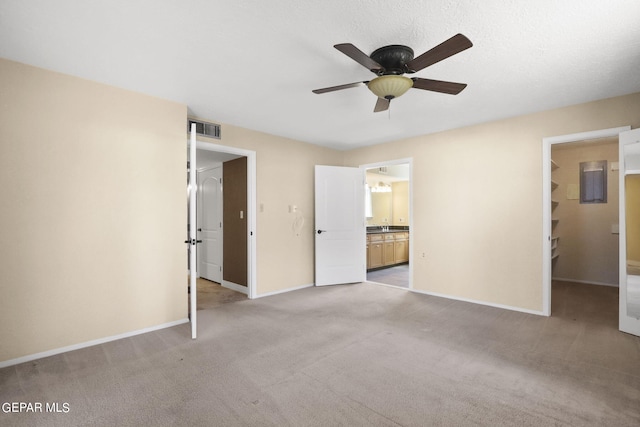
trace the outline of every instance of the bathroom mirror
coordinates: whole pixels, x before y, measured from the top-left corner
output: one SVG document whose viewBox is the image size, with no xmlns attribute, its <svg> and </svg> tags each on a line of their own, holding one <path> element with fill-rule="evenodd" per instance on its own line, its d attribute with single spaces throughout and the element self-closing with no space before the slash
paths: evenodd
<svg viewBox="0 0 640 427">
<path fill-rule="evenodd" d="M 409 164 L 392 165 L 367 169 L 366 174 L 367 185 L 370 193 L 370 211 L 366 213 L 367 221 L 367 225 L 372 226 L 409 226 Z"/>
<path fill-rule="evenodd" d="M 640 337 L 640 269 L 638 264 L 640 257 L 640 129 L 620 131 L 619 138 L 619 168 L 620 184 L 619 188 L 620 196 L 619 201 L 620 207 L 619 214 L 620 218 L 619 261 L 620 265 L 619 314 L 618 330 Z"/>
<path fill-rule="evenodd" d="M 372 224 L 379 225 L 393 225 L 393 193 L 391 189 L 390 191 L 373 191 L 371 195 L 372 201 L 372 210 L 373 214 L 370 220 Z M 388 188 L 391 188 L 390 184 Z"/>
<path fill-rule="evenodd" d="M 627 314 L 633 317 L 640 318 L 640 174 L 627 174 L 625 177 L 625 215 L 626 221 L 627 287 Z"/>
</svg>

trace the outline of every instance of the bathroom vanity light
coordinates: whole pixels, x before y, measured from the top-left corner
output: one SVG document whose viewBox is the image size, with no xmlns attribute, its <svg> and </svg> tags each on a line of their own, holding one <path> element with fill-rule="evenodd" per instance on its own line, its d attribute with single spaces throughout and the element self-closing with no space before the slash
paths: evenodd
<svg viewBox="0 0 640 427">
<path fill-rule="evenodd" d="M 375 193 L 380 193 L 391 192 L 392 190 L 391 186 L 390 184 L 386 184 L 382 182 L 379 182 L 377 186 L 372 187 L 371 191 Z"/>
</svg>

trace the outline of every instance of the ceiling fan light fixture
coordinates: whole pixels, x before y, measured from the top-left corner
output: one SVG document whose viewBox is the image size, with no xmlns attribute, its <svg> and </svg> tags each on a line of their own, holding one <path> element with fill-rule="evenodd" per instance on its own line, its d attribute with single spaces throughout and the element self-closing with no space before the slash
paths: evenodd
<svg viewBox="0 0 640 427">
<path fill-rule="evenodd" d="M 407 77 L 396 75 L 385 75 L 372 79 L 367 85 L 370 90 L 379 98 L 390 99 L 396 98 L 402 95 L 413 86 L 413 80 Z"/>
</svg>

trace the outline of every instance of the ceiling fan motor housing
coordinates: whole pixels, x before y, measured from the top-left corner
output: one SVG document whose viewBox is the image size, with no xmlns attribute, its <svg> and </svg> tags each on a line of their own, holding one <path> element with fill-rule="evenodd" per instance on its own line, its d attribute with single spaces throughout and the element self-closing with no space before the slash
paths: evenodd
<svg viewBox="0 0 640 427">
<path fill-rule="evenodd" d="M 407 72 L 405 64 L 415 58 L 412 48 L 402 45 L 389 45 L 375 50 L 370 56 L 371 59 L 375 61 L 384 68 L 381 70 L 371 70 L 380 75 L 401 75 Z"/>
</svg>

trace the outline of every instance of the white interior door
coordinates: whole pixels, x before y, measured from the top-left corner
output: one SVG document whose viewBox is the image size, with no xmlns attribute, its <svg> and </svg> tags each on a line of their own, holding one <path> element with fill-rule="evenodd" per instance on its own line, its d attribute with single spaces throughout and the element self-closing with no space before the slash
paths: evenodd
<svg viewBox="0 0 640 427">
<path fill-rule="evenodd" d="M 198 203 L 197 210 L 198 214 L 197 223 L 198 239 L 202 241 L 198 249 L 198 268 L 199 276 L 217 283 L 222 283 L 222 186 L 221 182 L 222 176 L 222 165 L 213 168 L 198 172 Z"/>
<path fill-rule="evenodd" d="M 196 170 L 197 166 L 196 155 L 196 126 L 195 123 L 191 125 L 189 148 L 189 176 L 188 180 L 189 200 L 189 240 L 187 241 L 189 248 L 189 273 L 190 299 L 189 308 L 191 324 L 191 331 L 192 339 L 195 339 L 197 335 L 197 237 L 196 230 L 197 226 L 196 209 L 197 186 L 196 181 Z"/>
<path fill-rule="evenodd" d="M 640 336 L 640 128 L 620 133 L 619 141 L 620 145 L 620 272 L 619 306 L 619 329 L 624 332 Z"/>
<path fill-rule="evenodd" d="M 364 207 L 365 169 L 316 165 L 315 171 L 315 286 L 361 282 L 366 280 L 366 229 Z"/>
</svg>

